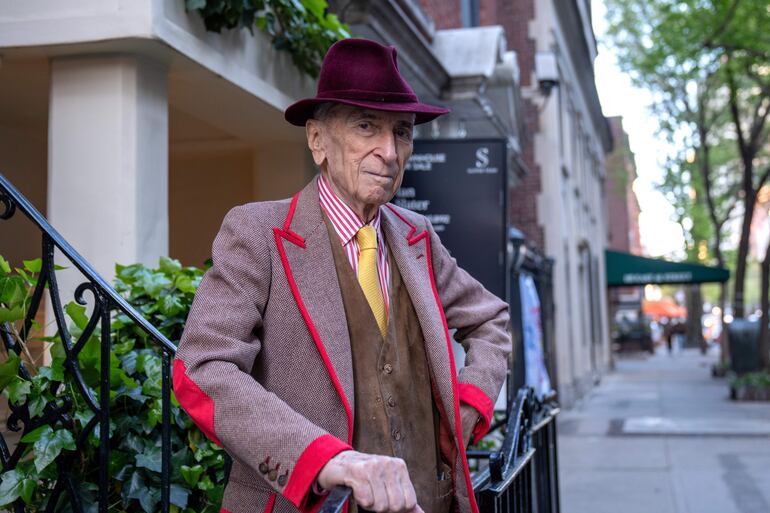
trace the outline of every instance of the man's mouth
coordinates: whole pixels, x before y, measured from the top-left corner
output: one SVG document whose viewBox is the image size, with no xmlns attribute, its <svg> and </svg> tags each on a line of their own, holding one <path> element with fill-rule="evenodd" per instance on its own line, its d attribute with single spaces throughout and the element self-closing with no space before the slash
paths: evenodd
<svg viewBox="0 0 770 513">
<path fill-rule="evenodd" d="M 381 179 L 388 180 L 393 180 L 395 177 L 389 174 L 369 171 L 363 171 L 367 174 Z"/>
</svg>

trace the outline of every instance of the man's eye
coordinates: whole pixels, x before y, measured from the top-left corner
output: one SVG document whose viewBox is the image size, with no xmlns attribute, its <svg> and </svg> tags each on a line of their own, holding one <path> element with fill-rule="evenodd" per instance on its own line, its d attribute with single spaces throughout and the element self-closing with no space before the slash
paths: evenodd
<svg viewBox="0 0 770 513">
<path fill-rule="evenodd" d="M 368 122 L 360 122 L 358 125 L 360 129 L 368 130 L 371 128 L 371 124 Z"/>
<path fill-rule="evenodd" d="M 411 131 L 407 129 L 396 129 L 395 133 L 398 137 L 406 139 L 411 139 Z"/>
</svg>

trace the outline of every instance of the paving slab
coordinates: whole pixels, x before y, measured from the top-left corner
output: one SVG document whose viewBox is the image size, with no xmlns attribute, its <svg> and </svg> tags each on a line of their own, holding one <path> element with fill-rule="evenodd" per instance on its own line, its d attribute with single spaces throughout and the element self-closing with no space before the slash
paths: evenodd
<svg viewBox="0 0 770 513">
<path fill-rule="evenodd" d="M 770 403 L 736 402 L 729 399 L 727 381 L 710 377 L 710 366 L 719 359 L 717 353 L 702 355 L 696 350 L 684 350 L 671 356 L 662 351 L 652 355 L 620 356 L 615 371 L 603 377 L 600 383 L 572 408 L 561 413 L 559 420 L 560 483 L 563 513 L 645 512 L 666 513 L 770 513 Z"/>
</svg>

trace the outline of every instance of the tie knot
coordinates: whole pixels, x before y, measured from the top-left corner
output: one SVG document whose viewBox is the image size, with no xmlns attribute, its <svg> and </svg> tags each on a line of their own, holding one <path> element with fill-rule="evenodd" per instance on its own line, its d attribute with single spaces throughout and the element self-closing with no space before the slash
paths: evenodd
<svg viewBox="0 0 770 513">
<path fill-rule="evenodd" d="M 373 226 L 369 225 L 364 225 L 356 234 L 356 239 L 358 243 L 360 250 L 376 249 L 377 245 L 376 231 Z"/>
</svg>

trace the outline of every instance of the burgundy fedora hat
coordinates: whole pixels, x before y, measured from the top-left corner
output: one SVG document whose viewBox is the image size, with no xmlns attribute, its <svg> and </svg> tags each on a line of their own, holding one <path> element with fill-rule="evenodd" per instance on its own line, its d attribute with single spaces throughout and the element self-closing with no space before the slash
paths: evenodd
<svg viewBox="0 0 770 513">
<path fill-rule="evenodd" d="M 302 126 L 312 117 L 315 107 L 322 103 L 331 102 L 345 104 L 378 110 L 415 113 L 415 124 L 424 123 L 450 111 L 445 108 L 421 103 L 412 89 L 399 72 L 397 62 L 397 52 L 395 47 L 382 45 L 374 41 L 364 39 L 348 38 L 334 43 L 327 52 L 322 64 L 315 97 L 301 100 L 289 106 L 285 112 L 285 119 L 293 125 Z"/>
</svg>

